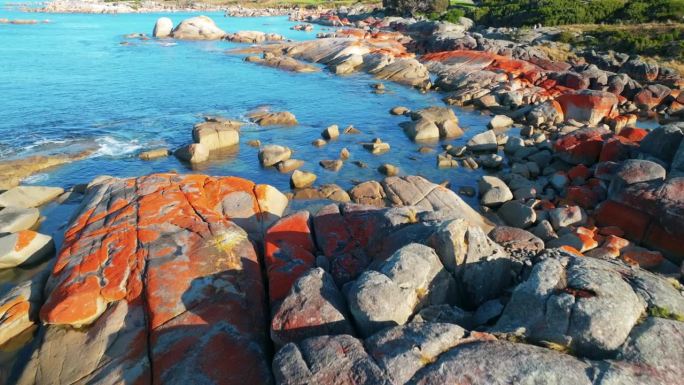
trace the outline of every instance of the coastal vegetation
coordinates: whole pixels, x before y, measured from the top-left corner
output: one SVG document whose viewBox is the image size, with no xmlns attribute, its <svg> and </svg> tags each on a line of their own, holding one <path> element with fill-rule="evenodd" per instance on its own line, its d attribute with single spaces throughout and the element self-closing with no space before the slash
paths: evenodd
<svg viewBox="0 0 684 385">
<path fill-rule="evenodd" d="M 560 0 L 481 0 L 477 6 L 458 3 L 452 4 L 452 8 L 457 8 L 462 10 L 466 16 L 471 18 L 478 23 L 490 26 L 532 26 L 540 24 L 544 26 L 552 26 L 574 24 L 611 24 L 680 21 L 684 18 L 684 0 L 587 0 L 571 2 Z"/>
</svg>

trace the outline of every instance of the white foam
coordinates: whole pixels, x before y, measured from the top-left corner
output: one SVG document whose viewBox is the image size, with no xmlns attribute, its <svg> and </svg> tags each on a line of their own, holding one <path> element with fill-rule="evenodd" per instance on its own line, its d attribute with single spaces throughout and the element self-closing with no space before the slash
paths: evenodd
<svg viewBox="0 0 684 385">
<path fill-rule="evenodd" d="M 93 153 L 92 157 L 107 156 L 116 157 L 129 154 L 139 150 L 143 147 L 137 140 L 121 140 L 108 136 L 98 138 L 94 140 L 99 147 L 99 149 Z"/>
<path fill-rule="evenodd" d="M 38 173 L 29 176 L 21 180 L 24 182 L 31 184 L 33 183 L 37 183 L 45 181 L 49 179 L 49 175 L 45 173 Z"/>
</svg>

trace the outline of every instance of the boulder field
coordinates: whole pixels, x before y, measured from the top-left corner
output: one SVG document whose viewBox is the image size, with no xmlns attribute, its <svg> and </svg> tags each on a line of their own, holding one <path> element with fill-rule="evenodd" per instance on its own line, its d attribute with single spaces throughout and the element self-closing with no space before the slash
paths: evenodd
<svg viewBox="0 0 684 385">
<path fill-rule="evenodd" d="M 526 231 L 496 225 L 463 202 L 455 192 L 417 176 L 389 177 L 366 190 L 381 192 L 390 206 L 332 202 L 315 210 L 290 211 L 287 197 L 271 186 L 255 184 L 242 178 L 196 175 L 156 174 L 129 179 L 103 178 L 87 188 L 77 215 L 72 219 L 56 259 L 42 273 L 0 297 L 0 340 L 6 341 L 26 329 L 37 326 L 36 336 L 21 354 L 29 360 L 17 362 L 8 383 L 27 384 L 80 383 L 331 384 L 557 383 L 562 384 L 679 384 L 684 373 L 684 295 L 677 281 L 618 260 L 584 256 L 559 248 L 544 248 L 544 242 Z"/>
</svg>

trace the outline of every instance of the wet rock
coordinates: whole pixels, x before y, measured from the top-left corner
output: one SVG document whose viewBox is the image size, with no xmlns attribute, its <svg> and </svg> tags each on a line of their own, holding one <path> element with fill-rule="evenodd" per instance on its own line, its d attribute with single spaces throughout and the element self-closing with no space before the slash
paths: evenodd
<svg viewBox="0 0 684 385">
<path fill-rule="evenodd" d="M 458 344 L 465 334 L 465 330 L 461 327 L 453 324 L 443 323 L 411 323 L 406 325 L 394 327 L 380 332 L 367 339 L 365 343 L 369 353 L 388 376 L 392 384 L 406 384 L 420 370 L 438 358 L 442 354 Z"/>
<path fill-rule="evenodd" d="M 534 209 L 526 205 L 516 201 L 509 201 L 502 205 L 496 213 L 510 226 L 524 229 L 530 226 L 536 222 L 536 213 Z"/>
<path fill-rule="evenodd" d="M 340 335 L 336 336 L 323 336 L 310 338 L 298 344 L 291 343 L 286 345 L 278 351 L 273 360 L 273 373 L 277 384 L 286 385 L 323 384 L 356 385 L 391 385 L 384 373 L 366 352 L 362 341 L 348 335 Z"/>
<path fill-rule="evenodd" d="M 321 138 L 314 140 L 312 143 L 313 146 L 317 147 L 321 147 L 326 145 L 327 143 L 328 142 L 323 139 L 319 139 Z"/>
<path fill-rule="evenodd" d="M 390 164 L 385 163 L 378 167 L 378 170 L 380 173 L 390 177 L 398 175 L 399 171 L 398 167 L 391 164 Z"/>
<path fill-rule="evenodd" d="M 180 24 L 173 29 L 171 36 L 176 39 L 189 40 L 217 40 L 221 39 L 226 35 L 225 31 L 218 28 L 212 19 L 206 16 L 197 16 L 182 21 Z"/>
<path fill-rule="evenodd" d="M 258 242 L 267 227 L 284 211 L 287 201 L 281 193 L 267 185 L 256 185 L 246 180 L 232 177 L 212 178 L 200 175 L 156 174 L 135 179 L 110 179 L 89 190 L 80 212 L 66 232 L 64 244 L 46 287 L 47 299 L 40 312 L 42 326 L 33 354 L 17 383 L 142 382 L 155 378 L 162 382 L 176 381 L 191 382 L 199 376 L 210 382 L 241 383 L 272 383 L 268 362 L 266 303 L 259 259 L 250 238 Z M 239 364 L 240 370 L 220 365 L 207 365 L 207 359 L 217 354 Z M 90 325 L 82 329 L 63 326 Z"/>
<path fill-rule="evenodd" d="M 173 24 L 172 20 L 166 17 L 161 17 L 157 19 L 154 27 L 152 35 L 156 38 L 165 38 L 170 36 L 172 32 L 173 28 Z"/>
<path fill-rule="evenodd" d="M 344 164 L 343 160 L 337 159 L 335 160 L 322 160 L 319 162 L 320 166 L 327 170 L 334 172 L 338 172 L 342 167 Z"/>
<path fill-rule="evenodd" d="M 480 201 L 481 204 L 488 207 L 497 207 L 513 199 L 513 194 L 505 183 L 499 178 L 492 176 L 483 176 L 478 182 L 478 188 L 481 194 Z"/>
<path fill-rule="evenodd" d="M 292 153 L 291 149 L 287 147 L 278 145 L 266 145 L 261 148 L 259 152 L 258 157 L 260 162 L 263 167 L 268 167 L 273 166 L 278 163 L 289 159 Z"/>
<path fill-rule="evenodd" d="M 295 282 L 290 292 L 273 316 L 271 323 L 271 338 L 277 347 L 291 342 L 300 342 L 307 338 L 326 335 L 354 334 L 353 328 L 347 319 L 346 303 L 330 275 L 320 268 L 310 270 Z"/>
<path fill-rule="evenodd" d="M 208 121 L 195 125 L 192 132 L 193 142 L 201 144 L 210 151 L 230 147 L 239 143 L 239 130 L 242 123 L 240 122 L 230 120 L 218 121 Z"/>
<path fill-rule="evenodd" d="M 90 148 L 74 153 L 65 153 L 43 156 L 32 156 L 24 158 L 0 161 L 0 190 L 10 189 L 19 185 L 21 181 L 27 177 L 47 168 L 54 167 L 83 159 L 91 155 L 97 148 Z"/>
<path fill-rule="evenodd" d="M 579 355 L 593 358 L 606 356 L 622 345 L 644 310 L 646 305 L 625 280 L 620 272 L 607 262 L 597 259 L 569 256 L 553 257 L 544 259 L 534 267 L 529 278 L 517 287 L 496 326 L 495 330 L 512 332 L 516 330 L 522 330 L 525 336 L 531 340 L 539 342 L 546 341 L 569 347 Z"/>
<path fill-rule="evenodd" d="M 193 143 L 177 149 L 174 153 L 175 156 L 180 159 L 192 163 L 201 163 L 207 161 L 209 158 L 209 149 L 203 145 L 198 143 Z"/>
<path fill-rule="evenodd" d="M 349 159 L 351 155 L 350 151 L 346 148 L 342 148 L 344 149 L 340 150 L 340 158 L 341 160 L 345 160 Z"/>
<path fill-rule="evenodd" d="M 295 170 L 291 176 L 290 183 L 293 188 L 299 189 L 309 187 L 313 185 L 317 177 L 314 173 L 306 172 L 298 170 Z"/>
<path fill-rule="evenodd" d="M 245 58 L 245 61 L 262 65 L 287 71 L 302 73 L 320 72 L 320 68 L 302 62 L 293 58 L 287 56 L 271 54 L 272 53 L 264 53 L 263 57 L 255 56 L 249 56 Z"/>
<path fill-rule="evenodd" d="M 510 255 L 517 255 L 525 257 L 531 257 L 542 251 L 544 248 L 544 241 L 528 231 L 513 227 L 499 226 L 489 233 L 489 237 L 495 242 L 503 247 Z"/>
<path fill-rule="evenodd" d="M 40 216 L 40 213 L 38 209 L 34 208 L 6 207 L 0 211 L 0 233 L 12 233 L 30 229 L 36 224 Z"/>
<path fill-rule="evenodd" d="M 413 313 L 426 305 L 446 303 L 453 292 L 455 285 L 453 279 L 445 269 L 434 250 L 426 246 L 418 244 L 411 244 L 400 249 L 384 262 L 378 271 L 367 271 L 361 274 L 358 279 L 351 284 L 347 292 L 347 298 L 351 313 L 361 334 L 365 336 L 369 336 L 385 327 L 405 324 Z"/>
<path fill-rule="evenodd" d="M 287 159 L 277 163 L 276 164 L 275 166 L 279 172 L 283 173 L 287 173 L 292 172 L 298 169 L 303 166 L 305 162 L 301 160 L 295 159 Z"/>
<path fill-rule="evenodd" d="M 411 119 L 414 121 L 426 121 L 431 122 L 438 127 L 438 137 L 447 138 L 459 137 L 463 135 L 463 130 L 458 125 L 459 121 L 452 109 L 448 107 L 428 107 L 410 113 Z"/>
<path fill-rule="evenodd" d="M 169 150 L 165 148 L 162 148 L 158 149 L 150 150 L 142 152 L 137 156 L 141 159 L 144 160 L 151 160 L 166 157 L 170 154 Z"/>
<path fill-rule="evenodd" d="M 294 114 L 286 111 L 276 112 L 261 111 L 251 112 L 248 116 L 251 121 L 261 126 L 290 126 L 297 125 L 298 122 Z"/>
<path fill-rule="evenodd" d="M 427 244 L 434 248 L 447 271 L 453 274 L 459 287 L 459 295 L 463 302 L 476 306 L 488 300 L 499 296 L 511 281 L 513 271 L 518 267 L 503 250 L 500 246 L 495 243 L 479 228 L 461 219 L 456 219 L 445 222 L 439 226 L 428 240 Z"/>
<path fill-rule="evenodd" d="M 324 139 L 329 140 L 335 139 L 339 137 L 339 129 L 337 125 L 332 125 L 328 127 L 321 133 L 321 134 Z"/>
<path fill-rule="evenodd" d="M 472 151 L 480 151 L 484 152 L 489 151 L 496 151 L 498 147 L 496 135 L 493 131 L 486 131 L 472 137 L 467 143 L 468 149 Z"/>
<path fill-rule="evenodd" d="M 401 123 L 403 129 L 407 136 L 413 140 L 418 141 L 426 141 L 438 139 L 440 135 L 439 129 L 435 123 L 426 119 L 422 119 L 414 121 Z"/>
<path fill-rule="evenodd" d="M 391 109 L 390 112 L 393 115 L 404 115 L 410 112 L 410 111 L 408 108 L 400 106 L 398 106 Z"/>
<path fill-rule="evenodd" d="M 390 149 L 390 144 L 386 142 L 382 142 L 379 138 L 376 138 L 373 142 L 369 143 L 364 143 L 362 144 L 364 148 L 365 149 L 373 154 L 377 154 L 376 155 L 385 153 L 389 151 Z"/>
<path fill-rule="evenodd" d="M 355 186 L 348 192 L 353 202 L 366 205 L 370 205 L 380 207 L 385 207 L 385 200 L 386 196 L 381 184 L 376 181 L 366 181 Z"/>
</svg>

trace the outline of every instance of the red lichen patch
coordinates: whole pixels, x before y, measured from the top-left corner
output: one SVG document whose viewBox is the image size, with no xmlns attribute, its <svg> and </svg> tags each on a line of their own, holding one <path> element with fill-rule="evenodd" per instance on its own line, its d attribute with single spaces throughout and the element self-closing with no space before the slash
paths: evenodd
<svg viewBox="0 0 684 385">
<path fill-rule="evenodd" d="M 281 219 L 267 230 L 264 239 L 264 260 L 269 281 L 269 294 L 272 305 L 285 298 L 293 284 L 302 274 L 315 265 L 315 255 L 316 251 L 309 224 L 309 212 L 301 211 Z"/>
<path fill-rule="evenodd" d="M 629 264 L 637 265 L 645 269 L 653 269 L 658 267 L 664 261 L 664 257 L 660 252 L 654 251 L 650 251 L 645 249 L 639 248 L 629 248 L 631 249 L 624 250 L 620 257 L 624 261 Z"/>
<path fill-rule="evenodd" d="M 585 181 L 591 177 L 592 173 L 590 169 L 587 166 L 583 165 L 577 165 L 569 170 L 567 174 L 568 176 L 571 180 L 578 179 L 585 180 Z"/>
<path fill-rule="evenodd" d="M 604 162 L 611 161 L 618 162 L 629 158 L 631 150 L 637 147 L 637 144 L 622 136 L 614 136 L 605 141 L 599 156 L 599 161 Z"/>
<path fill-rule="evenodd" d="M 618 136 L 623 137 L 633 142 L 639 143 L 644 137 L 648 135 L 649 131 L 645 129 L 641 128 L 633 127 L 626 127 L 618 133 Z"/>
<path fill-rule="evenodd" d="M 647 214 L 623 204 L 609 200 L 604 202 L 599 206 L 594 214 L 594 217 L 600 226 L 615 226 L 621 229 L 629 239 L 639 242 L 642 240 L 651 222 L 651 217 Z"/>
<path fill-rule="evenodd" d="M 588 209 L 595 207 L 599 202 L 600 197 L 599 193 L 592 189 L 588 187 L 584 186 L 571 186 L 567 188 L 567 193 L 565 198 L 565 202 L 569 205 L 577 205 L 583 208 Z"/>
<path fill-rule="evenodd" d="M 587 122 L 593 125 L 597 124 L 607 117 L 614 117 L 618 115 L 617 109 L 618 99 L 614 94 L 607 92 L 588 90 L 580 90 L 582 91 L 569 92 L 559 96 L 556 100 L 560 103 L 566 119 L 572 119 L 583 122 Z"/>
<path fill-rule="evenodd" d="M 584 129 L 576 131 L 558 139 L 554 144 L 554 149 L 563 160 L 573 164 L 580 164 L 591 165 L 599 159 L 604 142 L 603 136 L 605 131 L 597 129 Z"/>
<path fill-rule="evenodd" d="M 598 229 L 598 233 L 605 236 L 611 236 L 620 237 L 624 236 L 624 232 L 623 230 L 616 226 L 606 226 L 604 227 L 599 227 Z"/>
</svg>

